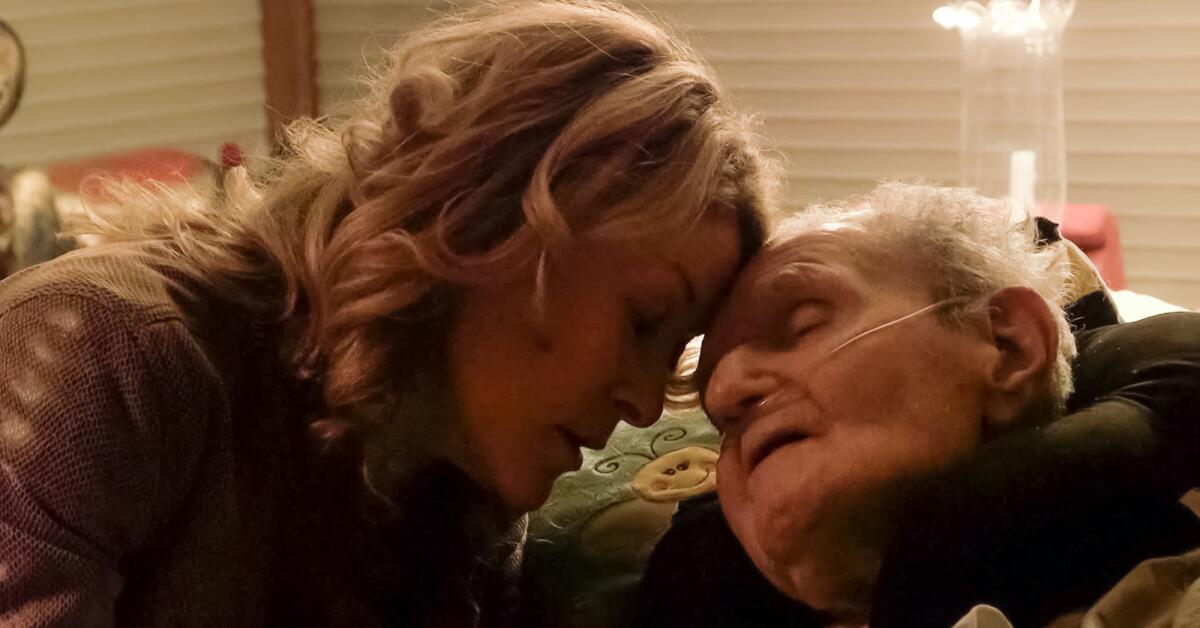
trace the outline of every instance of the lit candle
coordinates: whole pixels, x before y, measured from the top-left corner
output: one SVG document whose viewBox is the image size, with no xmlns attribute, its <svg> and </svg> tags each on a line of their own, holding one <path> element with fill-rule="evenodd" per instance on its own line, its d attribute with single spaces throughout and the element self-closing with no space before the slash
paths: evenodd
<svg viewBox="0 0 1200 628">
<path fill-rule="evenodd" d="M 1009 198 L 1014 203 L 1021 205 L 1030 210 L 1035 207 L 1035 189 L 1037 178 L 1036 166 L 1037 162 L 1037 153 L 1033 150 L 1023 149 L 1012 151 L 1010 158 Z"/>
</svg>

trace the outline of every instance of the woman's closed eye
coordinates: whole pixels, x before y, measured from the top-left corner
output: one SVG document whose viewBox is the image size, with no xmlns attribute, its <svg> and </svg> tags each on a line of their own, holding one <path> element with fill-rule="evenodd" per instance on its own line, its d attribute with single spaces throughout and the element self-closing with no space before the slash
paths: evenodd
<svg viewBox="0 0 1200 628">
<path fill-rule="evenodd" d="M 668 306 L 640 307 L 632 303 L 629 308 L 629 326 L 635 341 L 647 350 L 652 350 L 656 354 L 661 350 L 666 350 L 666 366 L 668 370 L 674 370 L 682 356 L 688 341 L 696 334 L 684 334 L 673 321 L 672 308 Z"/>
<path fill-rule="evenodd" d="M 628 315 L 630 328 L 635 338 L 639 340 L 650 340 L 658 338 L 663 332 L 667 323 L 668 313 L 666 308 L 653 308 L 631 304 Z"/>
</svg>

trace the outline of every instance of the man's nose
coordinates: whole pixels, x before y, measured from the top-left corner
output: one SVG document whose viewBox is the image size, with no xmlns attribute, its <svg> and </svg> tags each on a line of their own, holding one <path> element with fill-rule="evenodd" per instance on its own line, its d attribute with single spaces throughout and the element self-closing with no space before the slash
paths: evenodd
<svg viewBox="0 0 1200 628">
<path fill-rule="evenodd" d="M 712 371 L 704 396 L 704 408 L 716 427 L 723 432 L 745 419 L 749 412 L 774 392 L 779 387 L 779 378 L 751 348 L 741 345 L 723 356 Z"/>
</svg>

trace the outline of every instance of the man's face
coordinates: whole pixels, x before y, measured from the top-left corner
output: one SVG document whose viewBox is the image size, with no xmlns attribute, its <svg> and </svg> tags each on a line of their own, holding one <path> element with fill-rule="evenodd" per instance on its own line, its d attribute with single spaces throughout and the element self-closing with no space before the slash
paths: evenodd
<svg viewBox="0 0 1200 628">
<path fill-rule="evenodd" d="M 706 337 L 697 374 L 706 410 L 723 435 L 717 478 L 722 507 L 734 531 L 760 570 L 781 590 L 820 609 L 839 613 L 862 601 L 874 579 L 878 548 L 888 531 L 887 515 L 905 480 L 965 455 L 981 442 L 987 343 L 978 329 L 946 325 L 932 311 L 862 338 L 831 355 L 831 350 L 857 334 L 916 311 L 933 303 L 921 268 L 896 259 L 883 260 L 853 253 L 854 234 L 834 232 L 798 238 L 765 250 L 744 270 Z"/>
</svg>

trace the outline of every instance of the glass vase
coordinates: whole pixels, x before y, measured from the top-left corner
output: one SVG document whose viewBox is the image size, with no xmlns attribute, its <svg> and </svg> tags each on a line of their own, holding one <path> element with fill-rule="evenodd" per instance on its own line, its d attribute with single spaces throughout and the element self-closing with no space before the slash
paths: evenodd
<svg viewBox="0 0 1200 628">
<path fill-rule="evenodd" d="M 985 4 L 973 0 L 950 3 L 935 10 L 934 19 L 945 28 L 957 30 L 961 36 L 962 76 L 960 151 L 960 184 L 996 198 L 1008 198 L 1013 204 L 1060 222 L 1067 197 L 1062 38 L 1064 29 L 1074 10 L 1075 0 L 992 0 Z"/>
</svg>

